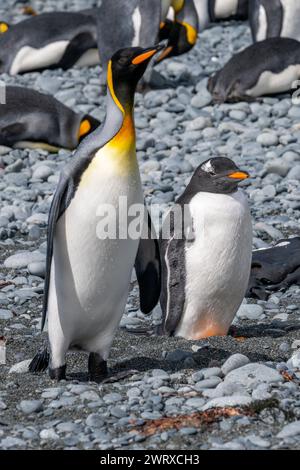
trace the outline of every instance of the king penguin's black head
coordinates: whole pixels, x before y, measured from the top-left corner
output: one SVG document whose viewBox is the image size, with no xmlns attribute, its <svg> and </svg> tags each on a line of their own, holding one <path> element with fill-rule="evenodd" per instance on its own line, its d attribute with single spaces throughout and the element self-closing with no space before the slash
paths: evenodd
<svg viewBox="0 0 300 470">
<path fill-rule="evenodd" d="M 196 42 L 197 38 L 197 32 L 195 28 L 188 24 L 177 21 L 172 22 L 172 26 L 170 26 L 170 20 L 160 32 L 160 37 L 165 37 L 168 33 L 168 42 L 164 51 L 160 55 L 156 61 L 158 63 L 165 59 L 173 56 L 177 56 L 185 53 L 192 49 Z"/>
<path fill-rule="evenodd" d="M 124 109 L 132 102 L 135 90 L 138 82 L 142 77 L 151 59 L 160 50 L 165 46 L 158 45 L 147 48 L 134 47 L 121 49 L 114 54 L 109 62 L 107 80 L 110 91 L 114 99 L 116 98 Z"/>
<path fill-rule="evenodd" d="M 225 157 L 216 157 L 208 160 L 201 164 L 196 170 L 191 180 L 190 184 L 194 191 L 199 190 L 207 192 L 226 194 L 232 193 L 236 191 L 240 182 L 250 177 L 249 174 L 245 171 L 238 168 L 234 162 L 230 159 Z"/>
</svg>

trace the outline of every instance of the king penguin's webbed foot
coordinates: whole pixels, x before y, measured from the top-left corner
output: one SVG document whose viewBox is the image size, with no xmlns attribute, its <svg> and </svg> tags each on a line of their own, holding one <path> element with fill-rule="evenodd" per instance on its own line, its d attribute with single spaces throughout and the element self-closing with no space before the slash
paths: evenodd
<svg viewBox="0 0 300 470">
<path fill-rule="evenodd" d="M 99 382 L 103 381 L 103 379 L 107 377 L 108 373 L 107 364 L 98 353 L 91 353 L 89 354 L 88 365 L 89 379 L 95 382 Z"/>
<path fill-rule="evenodd" d="M 58 381 L 67 379 L 66 378 L 66 365 L 64 365 L 57 368 L 49 368 L 49 375 L 52 380 L 56 380 Z"/>
</svg>

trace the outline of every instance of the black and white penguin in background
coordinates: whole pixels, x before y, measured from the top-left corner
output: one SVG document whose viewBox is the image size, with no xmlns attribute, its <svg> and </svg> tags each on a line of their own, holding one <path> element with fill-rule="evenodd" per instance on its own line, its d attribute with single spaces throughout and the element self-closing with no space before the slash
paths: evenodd
<svg viewBox="0 0 300 470">
<path fill-rule="evenodd" d="M 157 42 L 161 30 L 167 17 L 170 8 L 174 9 L 174 21 L 172 27 L 166 31 L 168 43 L 165 49 L 158 58 L 158 61 L 173 56 L 183 54 L 192 48 L 196 43 L 198 31 L 198 20 L 196 11 L 193 0 L 113 0 L 102 0 L 101 4 L 97 10 L 98 34 L 98 46 L 103 72 L 101 79 L 101 84 L 105 83 L 106 76 L 105 72 L 109 59 L 114 52 L 125 45 L 135 47 L 137 46 L 144 47 L 148 44 Z M 109 20 L 109 28 L 104 22 Z"/>
<path fill-rule="evenodd" d="M 5 103 L 0 105 L 0 145 L 21 148 L 43 148 L 49 151 L 56 151 L 60 148 L 64 148 L 73 149 L 77 147 L 80 141 L 99 126 L 100 122 L 91 116 L 80 113 L 76 113 L 50 95 L 43 94 L 31 89 L 17 86 L 5 86 Z"/>
<path fill-rule="evenodd" d="M 252 227 L 249 206 L 244 192 L 237 185 L 249 176 L 247 172 L 240 170 L 231 159 L 223 157 L 215 157 L 205 162 L 198 167 L 184 192 L 166 217 L 161 231 L 160 244 L 162 267 L 162 279 L 161 304 L 163 319 L 159 334 L 179 336 L 193 340 L 216 335 L 226 335 L 234 317 L 246 293 L 250 272 L 252 252 Z"/>
<path fill-rule="evenodd" d="M 294 82 L 300 79 L 300 42 L 293 39 L 280 38 L 270 38 L 266 40 L 255 43 L 232 57 L 224 67 L 209 79 L 208 84 L 208 88 L 215 102 L 224 102 L 251 101 L 260 96 L 277 94 L 291 91 L 293 87 Z"/>
<path fill-rule="evenodd" d="M 207 27 L 209 23 L 227 20 L 232 19 L 240 20 L 244 20 L 248 19 L 248 4 L 249 0 L 194 0 L 195 6 L 197 10 L 200 29 L 201 30 Z"/>
<path fill-rule="evenodd" d="M 49 215 L 46 271 L 42 328 L 48 315 L 48 329 L 50 357 L 47 350 L 37 354 L 29 366 L 29 371 L 36 372 L 46 369 L 50 358 L 49 377 L 59 380 L 65 378 L 66 366 L 66 353 L 70 348 L 89 352 L 89 373 L 91 379 L 100 380 L 107 372 L 107 360 L 114 337 L 126 305 L 132 272 L 137 253 L 139 257 L 137 272 L 142 293 L 147 290 L 143 283 L 147 281 L 149 273 L 157 288 L 156 298 L 152 297 L 142 301 L 142 310 L 150 311 L 158 301 L 160 290 L 160 269 L 157 242 L 150 238 L 141 240 L 142 229 L 137 227 L 133 237 L 127 234 L 129 229 L 127 218 L 121 229 L 125 231 L 125 237 L 118 235 L 106 237 L 98 237 L 99 211 L 108 206 L 114 209 L 113 213 L 109 212 L 107 223 L 116 224 L 115 214 L 120 204 L 120 198 L 126 198 L 128 209 L 144 204 L 142 187 L 136 153 L 136 143 L 133 111 L 135 89 L 150 60 L 162 47 L 147 48 L 125 48 L 114 54 L 108 65 L 107 113 L 103 125 L 83 140 L 70 162 L 63 170 L 54 196 Z M 156 254 L 156 258 L 151 259 L 151 253 Z M 149 299 L 154 305 L 147 305 Z M 142 261 L 144 251 L 146 261 Z"/>
<path fill-rule="evenodd" d="M 95 15 L 92 10 L 85 10 L 81 12 L 50 12 L 31 17 L 14 25 L 9 25 L 2 23 L 3 29 L 7 28 L 0 36 L 0 73 L 6 73 L 13 75 L 26 72 L 39 71 L 49 68 L 58 68 L 67 69 L 74 66 L 98 65 L 100 61 L 97 46 L 97 31 Z"/>
<path fill-rule="evenodd" d="M 273 247 L 254 250 L 252 257 L 251 274 L 248 288 L 247 297 L 253 297 L 265 300 L 275 291 L 284 290 L 288 289 L 291 285 L 300 285 L 300 237 L 292 237 L 294 238 L 285 239 L 278 241 Z"/>
<path fill-rule="evenodd" d="M 274 37 L 286 37 L 300 40 L 300 2 L 297 0 L 249 0 L 249 16 L 250 24 L 253 40 L 254 42 L 261 41 L 267 38 Z"/>
</svg>

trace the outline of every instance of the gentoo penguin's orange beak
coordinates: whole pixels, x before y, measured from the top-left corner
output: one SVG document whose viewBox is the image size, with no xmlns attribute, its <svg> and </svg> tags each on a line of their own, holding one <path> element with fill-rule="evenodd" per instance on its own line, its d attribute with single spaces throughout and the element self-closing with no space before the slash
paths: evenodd
<svg viewBox="0 0 300 470">
<path fill-rule="evenodd" d="M 236 171 L 238 172 L 234 172 L 228 175 L 228 177 L 234 179 L 243 180 L 249 178 L 250 176 L 247 172 L 241 171 Z"/>
<path fill-rule="evenodd" d="M 132 63 L 132 64 L 137 65 L 142 63 L 147 60 L 151 60 L 149 59 L 156 54 L 156 53 L 164 48 L 164 46 L 160 45 L 158 45 L 152 48 L 145 49 L 143 53 L 133 58 Z"/>
</svg>

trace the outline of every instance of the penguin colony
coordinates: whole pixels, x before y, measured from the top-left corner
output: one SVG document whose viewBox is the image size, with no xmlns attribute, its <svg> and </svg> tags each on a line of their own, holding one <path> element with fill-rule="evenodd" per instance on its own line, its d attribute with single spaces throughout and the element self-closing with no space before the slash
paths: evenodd
<svg viewBox="0 0 300 470">
<path fill-rule="evenodd" d="M 146 209 L 136 237 L 97 238 L 97 209 L 106 203 L 117 209 L 121 197 L 125 197 L 129 207 L 138 204 L 144 207 L 144 198 L 136 152 L 136 138 L 134 120 L 134 95 L 139 82 L 143 79 L 150 84 L 154 65 L 162 60 L 188 52 L 195 45 L 199 32 L 211 22 L 249 18 L 254 44 L 232 58 L 225 67 L 209 80 L 208 87 L 216 102 L 244 100 L 253 100 L 262 95 L 285 92 L 300 75 L 300 44 L 297 38 L 300 9 L 290 0 L 157 0 L 114 0 L 103 0 L 98 8 L 76 12 L 56 12 L 37 15 L 12 26 L 3 20 L 0 24 L 0 72 L 12 75 L 51 68 L 65 69 L 80 66 L 102 65 L 101 83 L 107 87 L 106 117 L 102 125 L 92 116 L 74 112 L 52 97 L 26 88 L 7 86 L 6 91 L 7 104 L 0 106 L 0 144 L 25 148 L 40 147 L 55 151 L 59 148 L 76 149 L 70 162 L 63 168 L 50 210 L 48 227 L 47 260 L 42 321 L 42 329 L 48 319 L 48 346 L 36 354 L 29 367 L 31 373 L 49 369 L 50 377 L 57 380 L 66 378 L 66 353 L 71 349 L 89 352 L 88 369 L 90 379 L 100 381 L 108 374 L 107 361 L 113 339 L 124 311 L 130 286 L 131 272 L 135 266 L 140 293 L 140 308 L 146 315 L 160 302 L 163 320 L 156 334 L 198 339 L 216 335 L 226 335 L 233 319 L 247 291 L 248 295 L 265 298 L 264 282 L 273 290 L 300 281 L 299 238 L 282 241 L 272 249 L 252 251 L 252 231 L 250 211 L 246 197 L 239 185 L 251 175 L 228 158 L 216 157 L 206 161 L 197 168 L 185 190 L 166 216 L 159 235 L 155 236 L 150 217 Z M 277 270 L 285 258 L 284 269 Z M 181 216 L 178 223 L 176 216 L 178 209 Z M 166 42 L 155 46 L 160 39 Z M 111 35 L 111 28 L 118 34 Z"/>
</svg>

